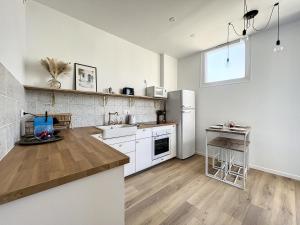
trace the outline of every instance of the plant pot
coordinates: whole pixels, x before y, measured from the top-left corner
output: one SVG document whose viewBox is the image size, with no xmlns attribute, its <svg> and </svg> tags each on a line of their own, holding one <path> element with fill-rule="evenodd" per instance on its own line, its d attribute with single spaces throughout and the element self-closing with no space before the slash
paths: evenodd
<svg viewBox="0 0 300 225">
<path fill-rule="evenodd" d="M 53 78 L 49 80 L 48 83 L 50 87 L 56 89 L 60 89 L 61 88 L 61 84 L 57 79 Z"/>
</svg>

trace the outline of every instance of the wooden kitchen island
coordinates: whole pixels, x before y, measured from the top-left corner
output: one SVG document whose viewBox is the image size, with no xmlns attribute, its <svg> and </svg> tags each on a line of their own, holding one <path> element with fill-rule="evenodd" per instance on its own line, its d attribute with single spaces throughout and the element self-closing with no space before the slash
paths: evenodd
<svg viewBox="0 0 300 225">
<path fill-rule="evenodd" d="M 91 225 L 124 224 L 124 186 L 123 165 L 129 162 L 129 158 L 125 155 L 90 136 L 100 131 L 95 128 L 89 127 L 87 128 L 79 128 L 66 130 L 61 133 L 65 140 L 47 144 L 31 146 L 17 146 L 12 150 L 5 157 L 0 163 L 0 224 L 11 225 L 78 225 L 87 224 Z"/>
</svg>

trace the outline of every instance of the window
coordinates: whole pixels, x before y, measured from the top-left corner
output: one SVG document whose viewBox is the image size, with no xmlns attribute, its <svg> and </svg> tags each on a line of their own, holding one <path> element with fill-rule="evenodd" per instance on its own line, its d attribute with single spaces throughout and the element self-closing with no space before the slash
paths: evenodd
<svg viewBox="0 0 300 225">
<path fill-rule="evenodd" d="M 245 41 L 239 41 L 229 44 L 229 53 L 227 45 L 209 50 L 204 53 L 204 75 L 203 84 L 223 84 L 232 83 L 245 80 L 247 77 L 246 73 L 247 69 L 246 51 L 246 45 Z M 229 61 L 226 59 L 229 58 Z"/>
</svg>

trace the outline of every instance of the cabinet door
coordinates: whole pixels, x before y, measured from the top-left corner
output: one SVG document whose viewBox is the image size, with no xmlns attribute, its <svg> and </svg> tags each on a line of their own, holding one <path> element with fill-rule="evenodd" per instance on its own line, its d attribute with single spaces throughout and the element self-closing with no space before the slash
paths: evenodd
<svg viewBox="0 0 300 225">
<path fill-rule="evenodd" d="M 141 139 L 136 141 L 136 171 L 139 171 L 147 168 L 151 166 L 152 164 L 152 138 L 144 138 L 146 139 Z"/>
<path fill-rule="evenodd" d="M 177 146 L 176 142 L 177 138 L 176 131 L 176 125 L 172 125 L 171 142 L 171 152 L 170 157 L 172 158 L 176 157 L 177 153 L 176 150 L 177 152 Z"/>
<path fill-rule="evenodd" d="M 126 154 L 129 158 L 129 163 L 128 163 L 124 165 L 124 175 L 125 177 L 132 174 L 136 172 L 135 167 L 135 160 L 136 162 L 135 156 L 135 152 L 129 152 L 131 153 L 126 153 Z"/>
<path fill-rule="evenodd" d="M 111 147 L 115 148 L 115 149 L 124 154 L 128 154 L 127 153 L 135 151 L 135 141 L 127 141 L 129 142 L 125 142 L 111 145 Z"/>
</svg>

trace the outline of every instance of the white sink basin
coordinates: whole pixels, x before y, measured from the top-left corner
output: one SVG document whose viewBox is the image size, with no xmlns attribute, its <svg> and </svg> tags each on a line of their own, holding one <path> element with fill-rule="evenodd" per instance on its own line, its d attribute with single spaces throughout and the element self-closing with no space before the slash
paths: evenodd
<svg viewBox="0 0 300 225">
<path fill-rule="evenodd" d="M 102 138 L 105 139 L 113 138 L 118 137 L 133 135 L 135 135 L 137 130 L 137 126 L 123 124 L 121 125 L 114 125 L 100 126 L 96 126 L 96 128 L 100 129 L 102 132 Z"/>
</svg>

